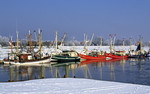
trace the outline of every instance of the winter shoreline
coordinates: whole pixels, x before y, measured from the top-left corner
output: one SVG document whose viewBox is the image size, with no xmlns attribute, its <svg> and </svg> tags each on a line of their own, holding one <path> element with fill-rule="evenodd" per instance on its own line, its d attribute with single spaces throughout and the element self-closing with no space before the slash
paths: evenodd
<svg viewBox="0 0 150 94">
<path fill-rule="evenodd" d="M 1 90 L 1 94 L 38 94 L 111 94 L 109 93 L 114 94 L 149 94 L 150 92 L 150 88 L 149 86 L 132 84 L 115 82 L 106 81 L 102 81 L 86 79 L 67 78 L 66 78 L 50 78 L 46 79 L 42 79 L 34 80 L 19 82 L 4 83 L 0 83 Z"/>
</svg>

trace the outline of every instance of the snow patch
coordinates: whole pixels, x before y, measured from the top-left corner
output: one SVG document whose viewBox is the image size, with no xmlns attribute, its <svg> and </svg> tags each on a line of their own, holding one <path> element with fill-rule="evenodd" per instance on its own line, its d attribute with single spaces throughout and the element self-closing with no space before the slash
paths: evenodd
<svg viewBox="0 0 150 94">
<path fill-rule="evenodd" d="M 101 81 L 86 79 L 67 78 L 66 78 L 48 78 L 50 79 L 45 79 L 33 80 L 21 82 L 2 83 L 0 84 L 1 90 L 1 94 L 37 94 L 149 94 L 150 92 L 150 88 L 149 86 L 139 85 L 130 84 L 114 82 L 105 81 Z"/>
</svg>

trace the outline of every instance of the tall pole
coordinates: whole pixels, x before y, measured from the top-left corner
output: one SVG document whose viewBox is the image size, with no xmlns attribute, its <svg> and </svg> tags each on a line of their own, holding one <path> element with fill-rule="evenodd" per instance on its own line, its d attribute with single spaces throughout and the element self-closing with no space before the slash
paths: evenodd
<svg viewBox="0 0 150 94">
<path fill-rule="evenodd" d="M 109 37 L 110 35 L 110 53 L 112 53 L 112 48 L 113 50 L 112 45 L 112 35 L 110 33 Z"/>
<path fill-rule="evenodd" d="M 18 32 L 16 32 L 17 38 L 16 42 L 17 40 L 16 45 L 17 47 L 16 50 L 17 55 L 19 51 L 18 50 L 19 43 L 18 40 Z"/>
<path fill-rule="evenodd" d="M 32 52 L 32 44 L 31 33 L 29 29 L 28 42 L 29 40 L 29 51 Z"/>
<path fill-rule="evenodd" d="M 42 42 L 42 37 L 41 32 L 42 32 L 39 28 L 39 51 L 41 56 L 41 52 Z"/>
<path fill-rule="evenodd" d="M 91 46 L 93 40 L 94 34 L 94 32 L 91 38 L 89 46 Z"/>
<path fill-rule="evenodd" d="M 88 48 L 86 48 L 88 40 L 87 42 L 87 35 L 84 34 L 84 49 L 86 50 Z"/>
<path fill-rule="evenodd" d="M 125 48 L 125 39 L 123 37 L 123 47 L 121 48 Z"/>
<path fill-rule="evenodd" d="M 10 45 L 11 53 L 13 53 L 13 48 L 12 45 L 13 47 L 12 41 L 12 37 L 11 35 Z"/>
<path fill-rule="evenodd" d="M 102 47 L 102 41 L 103 43 L 102 38 L 102 37 L 100 37 L 100 47 Z"/>
<path fill-rule="evenodd" d="M 132 45 L 131 38 L 129 39 L 130 41 L 130 52 L 132 50 L 131 45 Z"/>
<path fill-rule="evenodd" d="M 63 43 L 65 39 L 66 35 L 66 32 L 63 37 L 61 42 L 61 46 L 65 45 Z"/>
<path fill-rule="evenodd" d="M 37 38 L 36 31 L 34 31 L 35 41 L 37 41 Z"/>
<path fill-rule="evenodd" d="M 114 48 L 116 38 L 116 34 L 114 34 L 112 38 L 113 40 L 113 46 Z"/>
<path fill-rule="evenodd" d="M 140 53 L 142 53 L 142 37 L 140 35 Z"/>
<path fill-rule="evenodd" d="M 56 32 L 55 41 L 55 46 L 57 50 L 58 48 L 58 32 Z"/>
</svg>

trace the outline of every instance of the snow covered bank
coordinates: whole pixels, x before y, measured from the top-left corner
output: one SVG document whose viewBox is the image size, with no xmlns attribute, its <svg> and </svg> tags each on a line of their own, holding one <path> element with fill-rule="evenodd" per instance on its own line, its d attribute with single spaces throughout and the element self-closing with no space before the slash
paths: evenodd
<svg viewBox="0 0 150 94">
<path fill-rule="evenodd" d="M 93 80 L 85 79 L 64 78 L 51 78 L 49 79 L 31 80 L 30 81 L 18 82 L 4 83 L 0 83 L 0 88 L 1 86 L 0 93 L 1 94 L 22 94 L 20 93 L 27 94 L 150 94 L 150 86 L 138 85 L 129 84 L 123 83 L 114 82 L 102 81 Z"/>
</svg>

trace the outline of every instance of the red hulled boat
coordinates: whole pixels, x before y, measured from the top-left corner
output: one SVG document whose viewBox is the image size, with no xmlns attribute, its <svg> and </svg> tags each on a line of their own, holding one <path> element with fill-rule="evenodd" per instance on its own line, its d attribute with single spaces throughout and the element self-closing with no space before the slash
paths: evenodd
<svg viewBox="0 0 150 94">
<path fill-rule="evenodd" d="M 125 51 L 115 51 L 115 53 L 106 53 L 105 56 L 113 59 L 123 59 L 128 58 L 128 55 L 125 54 Z"/>
<path fill-rule="evenodd" d="M 89 55 L 79 54 L 79 55 L 81 59 L 92 60 L 105 60 L 106 58 L 107 57 L 103 54 L 99 54 L 98 52 L 92 52 L 88 54 Z"/>
</svg>

